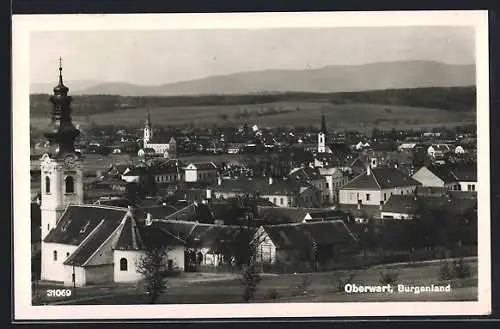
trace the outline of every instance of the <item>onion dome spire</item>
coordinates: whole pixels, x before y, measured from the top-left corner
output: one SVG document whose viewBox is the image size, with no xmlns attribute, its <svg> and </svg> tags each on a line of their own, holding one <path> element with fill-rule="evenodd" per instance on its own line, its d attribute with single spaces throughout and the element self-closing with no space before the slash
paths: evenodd
<svg viewBox="0 0 500 329">
<path fill-rule="evenodd" d="M 326 123 L 324 113 L 323 111 L 322 116 L 321 124 L 321 128 L 320 132 L 324 133 L 325 135 L 327 132 Z"/>
</svg>

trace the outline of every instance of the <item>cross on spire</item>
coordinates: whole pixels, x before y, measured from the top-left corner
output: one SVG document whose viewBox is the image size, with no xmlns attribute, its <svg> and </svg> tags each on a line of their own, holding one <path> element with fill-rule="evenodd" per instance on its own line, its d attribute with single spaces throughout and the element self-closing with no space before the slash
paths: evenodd
<svg viewBox="0 0 500 329">
<path fill-rule="evenodd" d="M 62 78 L 62 57 L 59 57 L 59 82 L 62 86 L 63 83 Z"/>
</svg>

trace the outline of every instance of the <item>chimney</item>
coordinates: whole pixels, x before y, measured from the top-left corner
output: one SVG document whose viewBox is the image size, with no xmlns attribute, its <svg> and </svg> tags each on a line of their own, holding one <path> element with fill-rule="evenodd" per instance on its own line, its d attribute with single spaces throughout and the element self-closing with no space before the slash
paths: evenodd
<svg viewBox="0 0 500 329">
<path fill-rule="evenodd" d="M 147 226 L 151 226 L 152 224 L 152 217 L 150 213 L 147 213 L 145 224 Z"/>
<path fill-rule="evenodd" d="M 220 186 L 222 185 L 222 177 L 219 175 L 217 179 L 217 183 L 219 187 Z"/>
<path fill-rule="evenodd" d="M 269 177 L 269 185 L 272 185 L 273 183 L 273 178 L 271 177 Z"/>
</svg>

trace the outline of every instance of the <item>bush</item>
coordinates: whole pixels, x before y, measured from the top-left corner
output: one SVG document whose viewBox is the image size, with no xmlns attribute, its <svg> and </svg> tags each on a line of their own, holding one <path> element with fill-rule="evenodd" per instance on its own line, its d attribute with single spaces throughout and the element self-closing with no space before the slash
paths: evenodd
<svg viewBox="0 0 500 329">
<path fill-rule="evenodd" d="M 345 277 L 339 276 L 341 275 L 336 275 L 334 279 L 335 285 L 336 288 L 338 292 L 340 292 L 344 291 L 344 288 L 346 284 L 351 283 L 356 275 L 354 273 L 350 272 Z"/>
<path fill-rule="evenodd" d="M 244 301 L 248 302 L 254 298 L 257 287 L 261 280 L 260 274 L 255 265 L 251 264 L 253 265 L 246 266 L 243 271 L 242 276 L 242 280 L 244 287 L 244 292 L 243 297 Z"/>
<path fill-rule="evenodd" d="M 306 275 L 307 276 L 302 277 L 302 279 L 297 287 L 299 296 L 300 295 L 305 295 L 308 293 L 308 289 L 311 283 L 311 281 L 310 277 Z"/>
<path fill-rule="evenodd" d="M 276 299 L 280 298 L 278 291 L 275 289 L 270 289 L 268 292 L 268 298 L 272 300 L 273 300 L 273 303 Z"/>
<path fill-rule="evenodd" d="M 453 279 L 453 272 L 448 262 L 446 260 L 439 268 L 439 279 L 444 281 Z"/>
<path fill-rule="evenodd" d="M 443 263 L 439 268 L 439 279 L 444 281 L 448 280 L 457 279 L 462 279 L 471 277 L 472 273 L 471 266 L 465 262 L 464 257 L 459 257 L 461 258 L 456 259 L 451 262 L 445 261 Z"/>
<path fill-rule="evenodd" d="M 382 285 L 386 285 L 388 284 L 392 285 L 396 283 L 399 275 L 400 274 L 394 271 L 389 271 L 387 272 L 381 272 L 379 277 L 379 281 Z"/>
</svg>

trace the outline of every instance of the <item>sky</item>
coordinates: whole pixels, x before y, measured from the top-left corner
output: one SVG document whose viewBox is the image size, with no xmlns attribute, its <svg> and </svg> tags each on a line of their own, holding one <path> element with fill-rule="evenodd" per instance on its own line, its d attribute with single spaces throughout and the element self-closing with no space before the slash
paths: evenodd
<svg viewBox="0 0 500 329">
<path fill-rule="evenodd" d="M 30 42 L 30 70 L 32 83 L 48 83 L 57 78 L 59 57 L 63 58 L 65 80 L 72 81 L 126 82 L 143 85 L 155 85 L 246 71 L 253 71 L 269 69 L 300 69 L 317 68 L 329 65 L 354 65 L 375 62 L 411 60 L 430 60 L 453 64 L 475 64 L 474 29 L 470 27 L 441 27 L 387 27 L 301 28 L 220 30 L 106 31 L 56 31 L 32 32 Z"/>
</svg>

